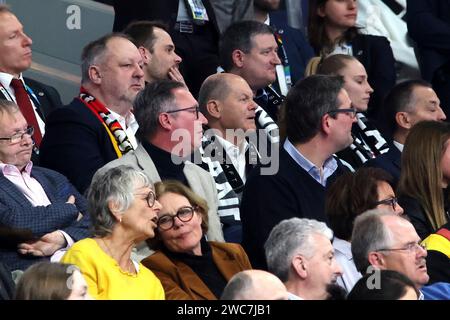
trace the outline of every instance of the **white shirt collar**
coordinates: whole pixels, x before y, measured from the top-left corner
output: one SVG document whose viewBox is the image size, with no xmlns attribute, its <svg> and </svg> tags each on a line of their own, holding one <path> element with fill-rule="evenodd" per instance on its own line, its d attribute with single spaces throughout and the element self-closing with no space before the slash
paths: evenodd
<svg viewBox="0 0 450 320">
<path fill-rule="evenodd" d="M 345 240 L 339 239 L 341 238 L 334 237 L 333 241 L 333 245 L 334 249 L 338 251 L 344 255 L 348 260 L 353 260 L 353 258 L 351 250 L 351 243 Z"/>
<path fill-rule="evenodd" d="M 135 134 L 138 128 L 138 125 L 134 115 L 132 112 L 129 112 L 127 116 L 125 117 L 119 114 L 108 108 L 108 109 L 113 117 L 119 122 L 122 127 L 123 130 L 130 128 L 132 129 Z"/>
<path fill-rule="evenodd" d="M 397 146 L 397 150 L 398 148 L 400 152 L 403 152 L 404 146 L 404 145 L 394 140 L 393 139 L 393 143 L 396 148 Z"/>
<path fill-rule="evenodd" d="M 7 73 L 1 72 L 0 73 L 0 83 L 8 90 L 9 90 L 11 82 L 14 77 L 13 75 Z M 23 77 L 22 72 L 19 77 L 19 78 L 23 83 Z"/>
</svg>

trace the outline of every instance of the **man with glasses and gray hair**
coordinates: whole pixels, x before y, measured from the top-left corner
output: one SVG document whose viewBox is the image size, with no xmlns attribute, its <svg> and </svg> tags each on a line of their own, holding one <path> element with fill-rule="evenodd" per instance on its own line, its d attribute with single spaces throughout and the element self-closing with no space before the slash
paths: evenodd
<svg viewBox="0 0 450 320">
<path fill-rule="evenodd" d="M 93 180 L 104 170 L 121 165 L 130 165 L 134 168 L 144 171 L 153 183 L 163 180 L 177 180 L 189 187 L 198 195 L 205 199 L 208 204 L 209 229 L 207 235 L 209 241 L 223 241 L 223 235 L 217 211 L 218 205 L 218 196 L 214 180 L 208 172 L 187 160 L 196 149 L 200 146 L 203 133 L 202 125 L 206 124 L 207 120 L 199 110 L 198 103 L 183 83 L 170 80 L 160 80 L 148 84 L 143 91 L 139 93 L 134 103 L 134 114 L 139 125 L 139 135 L 142 141 L 135 150 L 107 164 L 96 173 Z M 149 248 L 144 244 L 138 247 L 138 258 L 142 259 L 150 254 Z"/>
<path fill-rule="evenodd" d="M 342 269 L 336 260 L 334 254 L 334 250 L 331 241 L 333 237 L 333 231 L 327 227 L 325 223 L 310 219 L 291 218 L 282 221 L 273 228 L 264 246 L 268 269 L 268 271 L 276 275 L 285 285 L 289 293 L 290 300 L 323 300 L 331 298 L 337 298 L 334 293 L 341 292 L 340 298 L 344 299 L 345 291 L 337 285 L 337 278 L 342 275 Z"/>
<path fill-rule="evenodd" d="M 62 255 L 60 249 L 68 248 L 76 241 L 90 236 L 88 229 L 90 225 L 86 200 L 64 176 L 54 171 L 32 165 L 31 157 L 33 145 L 32 134 L 35 129 L 27 123 L 18 106 L 13 102 L 5 100 L 0 100 L 0 247 L 0 260 L 7 265 L 10 271 L 24 270 L 34 263 L 44 260 L 58 261 Z"/>
<path fill-rule="evenodd" d="M 446 283 L 437 283 L 429 286 L 425 286 L 429 280 L 426 263 L 427 250 L 411 223 L 404 218 L 393 213 L 375 209 L 366 212 L 356 218 L 354 224 L 351 249 L 357 270 L 362 274 L 373 273 L 373 279 L 366 285 L 372 285 L 374 290 L 376 290 L 377 277 L 376 270 L 392 270 L 400 272 L 404 274 L 412 280 L 417 288 L 422 292 L 421 299 L 450 299 L 450 284 Z"/>
</svg>

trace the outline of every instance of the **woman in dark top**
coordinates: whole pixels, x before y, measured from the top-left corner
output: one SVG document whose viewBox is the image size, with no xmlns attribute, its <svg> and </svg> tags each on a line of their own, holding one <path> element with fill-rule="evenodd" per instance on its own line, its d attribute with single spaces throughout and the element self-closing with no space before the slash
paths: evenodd
<svg viewBox="0 0 450 320">
<path fill-rule="evenodd" d="M 244 249 L 238 244 L 207 241 L 204 236 L 208 227 L 208 208 L 206 202 L 178 181 L 166 181 L 155 184 L 155 188 L 157 197 L 162 206 L 158 219 L 157 236 L 155 240 L 150 239 L 149 246 L 157 250 L 154 254 L 145 259 L 141 262 L 156 274 L 163 286 L 168 300 L 213 300 L 219 298 L 228 281 L 235 273 L 252 268 Z"/>
<path fill-rule="evenodd" d="M 450 220 L 447 209 L 448 197 L 447 187 L 450 181 L 450 124 L 431 121 L 425 121 L 417 124 L 412 128 L 406 140 L 402 156 L 402 168 L 398 188 L 399 202 L 407 214 L 421 239 L 425 238 Z"/>
<path fill-rule="evenodd" d="M 325 57 L 333 53 L 340 53 L 355 56 L 364 66 L 367 71 L 370 85 L 374 90 L 374 94 L 370 101 L 368 113 L 369 117 L 375 119 L 377 115 L 377 109 L 382 103 L 383 98 L 396 83 L 395 62 L 392 50 L 388 41 L 385 37 L 362 34 L 356 24 L 357 13 L 358 9 L 356 0 L 309 0 L 308 31 L 308 38 L 317 55 Z"/>
<path fill-rule="evenodd" d="M 351 165 L 355 170 L 367 161 L 387 152 L 389 147 L 386 141 L 376 127 L 375 124 L 366 117 L 369 102 L 374 91 L 368 82 L 368 77 L 365 68 L 355 57 L 344 54 L 334 54 L 324 59 L 319 65 L 317 71 L 318 74 L 332 75 L 339 75 L 343 77 L 345 82 L 344 87 L 348 94 L 352 102 L 352 107 L 356 109 L 356 114 L 357 122 L 353 124 L 352 129 L 353 143 L 348 147 L 337 153 L 337 156 Z"/>
</svg>

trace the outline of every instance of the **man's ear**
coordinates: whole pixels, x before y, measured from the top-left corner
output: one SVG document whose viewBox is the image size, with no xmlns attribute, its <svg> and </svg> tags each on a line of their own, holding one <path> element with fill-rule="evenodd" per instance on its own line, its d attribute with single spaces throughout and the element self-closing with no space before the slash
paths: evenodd
<svg viewBox="0 0 450 320">
<path fill-rule="evenodd" d="M 209 100 L 207 103 L 206 107 L 208 114 L 212 117 L 216 119 L 220 119 L 221 117 L 222 106 L 220 102 L 216 100 Z"/>
<path fill-rule="evenodd" d="M 92 83 L 99 85 L 101 84 L 102 80 L 102 75 L 98 66 L 92 65 L 91 65 L 88 70 L 89 77 Z"/>
<path fill-rule="evenodd" d="M 318 7 L 316 12 L 318 16 L 321 16 L 319 17 L 324 18 L 326 14 L 325 13 L 325 4 L 323 5 Z"/>
<path fill-rule="evenodd" d="M 232 59 L 233 63 L 236 67 L 241 68 L 244 66 L 245 57 L 245 53 L 242 51 L 238 49 L 237 49 L 232 52 Z"/>
<path fill-rule="evenodd" d="M 139 46 L 138 49 L 144 62 L 144 64 L 148 64 L 151 58 L 151 54 L 150 51 L 146 48 L 142 46 Z"/>
<path fill-rule="evenodd" d="M 306 279 L 308 275 L 307 264 L 307 260 L 301 255 L 297 255 L 295 256 L 294 256 L 291 262 L 291 266 L 299 277 L 303 279 Z"/>
<path fill-rule="evenodd" d="M 369 252 L 368 256 L 368 260 L 370 264 L 371 265 L 377 269 L 384 270 L 382 269 L 386 269 L 386 261 L 382 253 L 373 251 L 374 252 Z"/>
<path fill-rule="evenodd" d="M 333 118 L 328 114 L 326 114 L 322 116 L 321 123 L 321 128 L 325 134 L 329 135 L 330 133 L 331 135 L 331 120 L 333 120 Z"/>
<path fill-rule="evenodd" d="M 411 121 L 407 112 L 397 112 L 395 115 L 395 120 L 398 126 L 402 128 L 404 128 L 408 130 L 412 128 L 413 125 Z"/>
<path fill-rule="evenodd" d="M 160 113 L 158 117 L 159 124 L 160 124 L 162 128 L 169 130 L 173 129 L 172 128 L 171 118 L 170 118 L 169 114 L 165 113 Z"/>
</svg>

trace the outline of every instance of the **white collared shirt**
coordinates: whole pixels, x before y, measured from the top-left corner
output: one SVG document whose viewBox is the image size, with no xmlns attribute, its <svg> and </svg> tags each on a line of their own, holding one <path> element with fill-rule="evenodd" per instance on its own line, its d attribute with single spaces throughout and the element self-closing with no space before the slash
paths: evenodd
<svg viewBox="0 0 450 320">
<path fill-rule="evenodd" d="M 38 180 L 37 180 L 31 176 L 31 171 L 34 164 L 30 161 L 21 172 L 15 165 L 0 163 L 0 169 L 4 177 L 14 184 L 19 190 L 30 202 L 35 207 L 52 205 L 44 189 Z M 56 251 L 49 259 L 53 262 L 59 262 L 59 261 L 65 253 L 65 251 L 73 245 L 74 241 L 66 232 L 59 230 L 62 234 L 67 242 L 67 246 Z"/>
<path fill-rule="evenodd" d="M 115 119 L 118 121 L 124 131 L 125 131 L 128 138 L 133 147 L 134 151 L 137 148 L 138 144 L 135 135 L 139 127 L 138 123 L 137 122 L 133 113 L 131 112 L 128 113 L 127 117 L 124 117 L 108 108 L 108 109 L 113 117 Z"/>
<path fill-rule="evenodd" d="M 349 293 L 353 287 L 356 283 L 362 276 L 357 270 L 353 260 L 351 249 L 351 243 L 347 241 L 335 237 L 333 241 L 333 246 L 335 250 L 335 258 L 341 267 L 343 272 L 342 276 L 338 277 L 337 282 L 340 286 L 344 288 Z"/>
<path fill-rule="evenodd" d="M 394 140 L 393 139 L 393 143 L 396 148 L 401 152 L 403 152 L 404 146 L 404 145 Z"/>
<path fill-rule="evenodd" d="M 6 99 L 10 101 L 12 100 L 13 102 L 17 103 L 14 90 L 11 86 L 11 82 L 14 77 L 10 74 L 0 72 L 0 80 L 2 93 L 4 94 Z M 43 136 L 45 132 L 45 124 L 43 120 L 37 111 L 37 109 L 33 101 L 33 99 L 30 99 L 33 108 L 39 127 L 42 136 Z M 25 85 L 22 74 L 18 77 L 24 84 Z M 5 89 L 6 90 L 6 94 L 2 91 Z"/>
<path fill-rule="evenodd" d="M 248 143 L 244 138 L 240 146 L 237 146 L 227 140 L 226 140 L 219 136 L 216 137 L 225 150 L 231 161 L 236 170 L 244 183 L 246 182 L 246 175 L 245 171 L 246 167 L 246 159 L 245 154 L 250 145 Z"/>
</svg>

